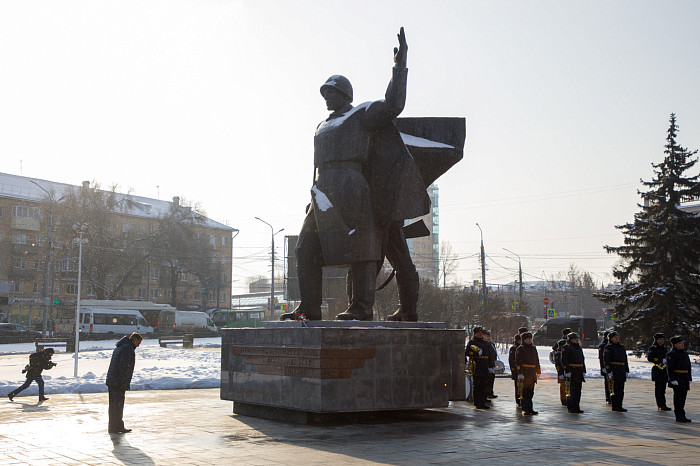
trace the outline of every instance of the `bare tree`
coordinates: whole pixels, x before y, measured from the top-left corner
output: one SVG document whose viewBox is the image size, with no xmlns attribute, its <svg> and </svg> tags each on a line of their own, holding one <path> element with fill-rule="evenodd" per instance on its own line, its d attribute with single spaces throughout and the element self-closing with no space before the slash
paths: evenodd
<svg viewBox="0 0 700 466">
<path fill-rule="evenodd" d="M 457 256 L 453 251 L 451 244 L 446 241 L 442 241 L 440 247 L 440 255 L 439 262 L 440 274 L 442 277 L 442 286 L 445 290 L 447 283 L 447 279 L 452 276 L 458 265 L 458 260 Z"/>
</svg>

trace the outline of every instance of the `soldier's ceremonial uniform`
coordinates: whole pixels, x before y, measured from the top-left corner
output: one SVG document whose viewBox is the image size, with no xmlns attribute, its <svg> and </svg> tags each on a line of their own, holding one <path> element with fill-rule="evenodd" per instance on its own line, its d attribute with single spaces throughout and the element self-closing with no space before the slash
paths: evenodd
<svg viewBox="0 0 700 466">
<path fill-rule="evenodd" d="M 528 332 L 521 335 L 522 339 L 522 343 L 516 350 L 516 368 L 518 372 L 518 378 L 522 380 L 523 386 L 522 408 L 525 415 L 533 415 L 538 414 L 533 408 L 534 387 L 537 382 L 537 375 L 541 373 L 540 365 L 537 350 L 531 341 L 532 337 L 531 333 Z"/>
<path fill-rule="evenodd" d="M 669 350 L 662 344 L 658 341 L 666 337 L 661 333 L 654 334 L 654 342 L 647 352 L 647 360 L 654 364 L 651 371 L 651 378 L 655 383 L 655 396 L 657 408 L 662 411 L 667 411 L 671 409 L 667 407 L 665 393 L 668 380 L 668 375 L 666 369 L 666 354 Z"/>
<path fill-rule="evenodd" d="M 626 351 L 623 345 L 618 342 L 614 344 L 613 338 L 620 335 L 614 331 L 609 334 L 609 342 L 606 346 L 604 352 L 604 358 L 605 368 L 609 381 L 612 385 L 611 395 L 612 411 L 625 412 L 628 411 L 622 407 L 624 396 L 624 387 L 629 369 Z"/>
<path fill-rule="evenodd" d="M 474 407 L 481 409 L 488 409 L 486 402 L 489 386 L 489 353 L 490 343 L 484 340 L 480 333 L 484 330 L 480 327 L 475 327 L 474 332 L 475 336 L 468 342 L 465 352 L 466 357 L 471 359 L 474 365 L 473 382 L 473 389 Z"/>
<path fill-rule="evenodd" d="M 514 342 L 513 346 L 509 350 L 509 365 L 511 373 L 511 377 L 514 382 L 515 396 L 515 400 L 517 407 L 521 407 L 521 401 L 519 396 L 518 383 L 517 375 L 518 375 L 515 359 L 515 355 L 517 347 L 521 344 L 521 337 L 519 334 L 514 336 Z"/>
<path fill-rule="evenodd" d="M 601 374 L 604 379 L 605 400 L 609 405 L 610 401 L 609 380 L 606 372 L 604 360 L 604 350 L 608 343 L 609 331 L 605 331 L 602 341 L 598 347 L 598 355 Z"/>
<path fill-rule="evenodd" d="M 684 408 L 686 399 L 692 380 L 692 376 L 690 358 L 684 349 L 683 338 L 679 336 L 675 336 L 671 338 L 671 342 L 674 346 L 672 350 L 668 352 L 666 356 L 669 385 L 674 390 L 674 411 L 677 422 L 692 422 L 686 417 Z"/>
<path fill-rule="evenodd" d="M 573 343 L 580 337 L 575 333 L 568 334 L 568 341 L 561 351 L 561 364 L 563 368 L 565 377 L 565 382 L 568 381 L 569 385 L 569 395 L 567 399 L 567 408 L 570 413 L 584 413 L 580 408 L 580 401 L 582 384 L 585 380 L 584 375 L 586 371 L 584 356 L 580 342 Z"/>
<path fill-rule="evenodd" d="M 563 367 L 561 365 L 561 353 L 562 349 L 567 343 L 567 335 L 571 333 L 571 328 L 566 328 L 562 330 L 562 338 L 555 343 L 552 347 L 554 364 L 557 371 L 560 395 L 560 399 L 562 406 L 567 406 L 566 386 L 565 384 Z"/>
</svg>

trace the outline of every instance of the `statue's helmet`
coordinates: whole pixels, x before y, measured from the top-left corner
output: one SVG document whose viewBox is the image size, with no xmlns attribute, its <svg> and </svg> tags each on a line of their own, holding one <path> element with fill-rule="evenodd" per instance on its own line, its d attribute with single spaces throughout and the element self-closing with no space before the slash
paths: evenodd
<svg viewBox="0 0 700 466">
<path fill-rule="evenodd" d="M 334 75 L 329 77 L 325 83 L 321 86 L 320 91 L 323 96 L 325 88 L 332 88 L 338 91 L 349 98 L 351 103 L 353 99 L 353 89 L 351 84 L 349 80 L 345 77 L 341 75 Z"/>
</svg>

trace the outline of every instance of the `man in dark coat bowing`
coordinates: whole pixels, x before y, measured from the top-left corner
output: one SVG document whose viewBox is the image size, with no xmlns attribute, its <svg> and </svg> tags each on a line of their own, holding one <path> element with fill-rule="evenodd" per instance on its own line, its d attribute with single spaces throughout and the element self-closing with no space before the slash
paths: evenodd
<svg viewBox="0 0 700 466">
<path fill-rule="evenodd" d="M 106 381 L 109 393 L 109 418 L 108 433 L 124 433 L 131 432 L 131 429 L 125 428 L 123 420 L 123 412 L 125 400 L 125 391 L 130 389 L 130 384 L 133 374 L 135 363 L 135 350 L 140 344 L 143 339 L 141 335 L 135 332 L 128 337 L 126 335 L 116 343 L 116 347 L 112 356 L 107 374 Z"/>
</svg>

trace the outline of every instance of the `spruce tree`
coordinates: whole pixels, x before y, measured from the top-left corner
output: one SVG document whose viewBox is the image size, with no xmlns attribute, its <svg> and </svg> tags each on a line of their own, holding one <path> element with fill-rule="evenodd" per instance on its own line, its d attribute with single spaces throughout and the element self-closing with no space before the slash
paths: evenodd
<svg viewBox="0 0 700 466">
<path fill-rule="evenodd" d="M 639 348 L 649 343 L 654 333 L 663 331 L 668 339 L 675 334 L 697 336 L 700 329 L 700 217 L 679 208 L 681 200 L 698 199 L 700 192 L 699 175 L 688 176 L 687 172 L 697 163 L 697 150 L 691 152 L 679 145 L 676 140 L 678 131 L 675 114 L 671 114 L 667 135 L 663 163 L 653 164 L 654 180 L 647 182 L 641 180 L 642 185 L 649 189 L 645 192 L 638 191 L 644 201 L 644 205 L 638 205 L 642 210 L 634 215 L 634 222 L 616 226 L 624 235 L 624 245 L 617 247 L 605 246 L 606 252 L 618 254 L 622 259 L 622 265 L 614 269 L 613 273 L 621 285 L 612 291 L 600 293 L 596 297 L 613 306 L 610 310 L 617 321 L 616 326 L 627 343 Z"/>
</svg>

